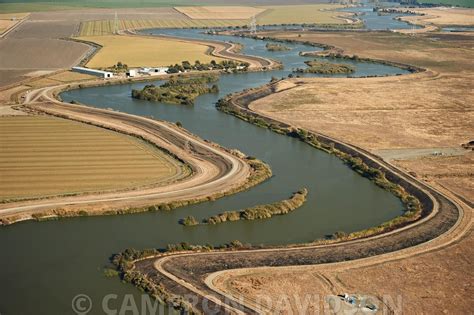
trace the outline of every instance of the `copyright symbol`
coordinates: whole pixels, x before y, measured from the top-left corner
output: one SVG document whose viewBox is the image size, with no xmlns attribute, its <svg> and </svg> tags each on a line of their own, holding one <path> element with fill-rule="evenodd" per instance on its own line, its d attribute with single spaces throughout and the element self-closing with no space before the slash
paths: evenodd
<svg viewBox="0 0 474 315">
<path fill-rule="evenodd" d="M 85 315 L 89 313 L 92 307 L 92 302 L 89 296 L 88 296 L 84 294 L 80 294 L 75 296 L 72 300 L 72 310 L 78 315 Z"/>
</svg>

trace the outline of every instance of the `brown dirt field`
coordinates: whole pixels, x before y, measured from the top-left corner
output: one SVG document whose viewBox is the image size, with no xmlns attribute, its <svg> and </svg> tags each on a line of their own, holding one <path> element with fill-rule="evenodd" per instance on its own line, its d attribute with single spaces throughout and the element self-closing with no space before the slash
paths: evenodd
<svg viewBox="0 0 474 315">
<path fill-rule="evenodd" d="M 67 38 L 72 36 L 77 30 L 79 24 L 75 22 L 71 21 L 40 21 L 28 20 L 23 22 L 20 26 L 9 34 L 7 38 L 10 39 L 48 39 L 46 38 L 52 39 Z"/>
<path fill-rule="evenodd" d="M 55 195 L 122 189 L 166 182 L 181 174 L 181 164 L 158 150 L 134 138 L 91 126 L 57 118 L 42 116 L 17 116 L 13 117 L 0 117 L 1 126 L 0 153 L 0 199 L 41 197 Z"/>
<path fill-rule="evenodd" d="M 460 242 L 444 249 L 401 260 L 387 262 L 359 268 L 353 268 L 347 263 L 345 268 L 320 265 L 322 266 L 270 268 L 238 271 L 236 276 L 222 276 L 216 283 L 217 287 L 231 293 L 236 296 L 253 299 L 260 296 L 265 306 L 272 306 L 271 312 L 278 310 L 280 314 L 300 314 L 298 309 L 299 301 L 303 301 L 305 297 L 309 299 L 308 309 L 317 313 L 328 307 L 324 300 L 326 296 L 345 293 L 366 295 L 379 297 L 389 296 L 397 303 L 397 298 L 401 299 L 401 310 L 404 314 L 467 314 L 471 311 L 474 301 L 472 297 L 474 293 L 474 270 L 471 266 L 471 261 L 474 254 L 474 237 L 471 230 L 469 235 Z M 288 298 L 288 302 L 282 303 L 284 297 Z"/>
<path fill-rule="evenodd" d="M 31 71 L 39 69 L 59 69 L 68 68 L 76 64 L 81 58 L 91 48 L 87 45 L 68 41 L 52 39 L 34 39 L 9 39 L 0 41 L 0 70 L 29 70 Z"/>
<path fill-rule="evenodd" d="M 66 10 L 50 12 L 33 12 L 30 17 L 31 20 L 58 21 L 74 21 L 78 22 L 87 21 L 99 20 L 114 19 L 116 11 L 119 19 L 182 19 L 187 17 L 170 7 L 164 7 L 160 8 L 135 8 L 99 9 L 100 8 L 73 10 Z"/>
<path fill-rule="evenodd" d="M 240 6 L 204 6 L 200 7 L 175 7 L 176 10 L 182 13 L 192 19 L 249 19 L 265 11 L 265 8 L 248 7 Z"/>
</svg>

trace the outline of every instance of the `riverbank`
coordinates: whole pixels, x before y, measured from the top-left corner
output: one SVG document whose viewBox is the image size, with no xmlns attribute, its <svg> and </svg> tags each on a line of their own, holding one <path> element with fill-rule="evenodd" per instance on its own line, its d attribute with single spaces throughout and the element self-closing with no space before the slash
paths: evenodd
<svg viewBox="0 0 474 315">
<path fill-rule="evenodd" d="M 224 149 L 215 144 L 201 140 L 183 129 L 173 124 L 116 112 L 95 109 L 83 106 L 65 104 L 54 100 L 53 95 L 61 89 L 71 87 L 66 85 L 59 87 L 41 89 L 28 95 L 31 105 L 22 105 L 28 109 L 90 124 L 140 138 L 157 146 L 161 149 L 177 157 L 192 169 L 194 175 L 187 179 L 165 187 L 148 188 L 144 190 L 134 190 L 118 194 L 106 193 L 98 195 L 59 197 L 48 199 L 8 203 L 0 205 L 0 212 L 3 224 L 9 224 L 27 219 L 46 219 L 63 216 L 69 216 L 97 214 L 115 214 L 174 208 L 180 206 L 217 198 L 246 189 L 268 178 L 271 174 L 267 166 L 257 161 L 246 162 L 243 153 Z M 180 191 L 187 192 L 177 198 L 176 193 Z M 172 143 L 168 139 L 176 139 Z M 38 103 L 38 98 L 43 101 Z"/>
</svg>

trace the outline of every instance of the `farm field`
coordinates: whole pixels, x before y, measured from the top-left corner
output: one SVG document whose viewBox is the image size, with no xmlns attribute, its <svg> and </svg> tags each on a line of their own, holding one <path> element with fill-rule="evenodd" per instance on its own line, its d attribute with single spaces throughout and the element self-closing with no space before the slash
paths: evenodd
<svg viewBox="0 0 474 315">
<path fill-rule="evenodd" d="M 175 7 L 175 9 L 192 19 L 249 19 L 256 15 L 261 13 L 265 11 L 265 8 L 257 7 L 231 6 L 202 6 L 200 7 Z"/>
<path fill-rule="evenodd" d="M 36 12 L 47 11 L 70 10 L 76 10 L 86 8 L 156 8 L 165 7 L 184 6 L 207 5 L 212 6 L 227 5 L 230 3 L 226 0 L 207 0 L 198 2 L 191 0 L 139 0 L 103 0 L 93 1 L 89 0 L 83 1 L 77 0 L 47 1 L 40 0 L 38 1 L 34 0 L 30 1 L 20 0 L 5 0 L 0 5 L 0 11 L 8 13 L 19 12 Z M 280 0 L 259 0 L 258 4 L 286 4 L 288 1 Z M 239 0 L 231 3 L 235 5 L 254 5 L 258 2 L 254 0 Z M 314 3 L 314 0 L 299 0 L 298 3 Z"/>
<path fill-rule="evenodd" d="M 469 26 L 474 26 L 474 9 L 456 8 L 416 8 L 409 10 L 424 15 L 414 16 L 405 16 L 401 18 L 402 20 L 421 25 L 432 24 L 443 26 L 444 25 Z"/>
<path fill-rule="evenodd" d="M 119 20 L 119 30 L 125 30 L 129 29 L 136 30 L 151 28 L 192 28 L 215 27 L 240 26 L 248 25 L 248 20 L 222 19 L 224 20 L 194 20 L 184 18 L 186 19 L 170 19 L 152 20 L 148 19 L 126 20 Z M 101 20 L 97 21 L 90 21 L 82 22 L 80 27 L 79 36 L 87 36 L 110 35 L 113 33 L 114 27 L 114 20 Z"/>
<path fill-rule="evenodd" d="M 96 127 L 67 120 L 46 116 L 12 116 L 8 117 L 0 117 L 0 145 L 1 149 L 0 154 L 0 200 L 19 198 L 44 197 L 44 196 L 123 189 L 169 181 L 180 174 L 180 164 L 162 152 L 134 138 Z"/>
<path fill-rule="evenodd" d="M 299 5 L 277 6 L 267 6 L 263 7 L 266 11 L 257 16 L 257 24 L 263 25 L 280 24 L 299 24 L 303 23 L 312 24 L 331 24 L 344 23 L 344 20 L 336 17 L 344 14 L 340 12 L 331 11 L 342 7 L 341 5 L 327 4 L 315 4 L 313 5 Z"/>
<path fill-rule="evenodd" d="M 80 37 L 80 39 L 90 41 L 97 43 L 103 47 L 92 59 L 87 65 L 88 67 L 97 68 L 109 67 L 115 64 L 119 61 L 126 64 L 130 67 L 149 66 L 167 66 L 171 64 L 180 63 L 185 60 L 191 61 L 198 60 L 202 62 L 210 62 L 212 59 L 218 61 L 222 59 L 208 55 L 209 47 L 202 45 L 171 40 L 146 38 L 145 37 L 109 35 L 110 36 L 100 36 Z"/>
<path fill-rule="evenodd" d="M 472 8 L 474 7 L 474 3 L 470 0 L 420 0 L 419 3 L 428 4 L 438 4 L 450 6 L 455 6 L 468 7 Z"/>
</svg>

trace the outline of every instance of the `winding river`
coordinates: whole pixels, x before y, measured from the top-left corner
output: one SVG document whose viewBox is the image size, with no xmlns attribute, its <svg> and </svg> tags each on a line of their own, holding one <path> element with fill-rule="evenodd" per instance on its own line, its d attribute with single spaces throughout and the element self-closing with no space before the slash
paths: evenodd
<svg viewBox="0 0 474 315">
<path fill-rule="evenodd" d="M 145 213 L 130 215 L 63 219 L 59 222 L 24 222 L 0 229 L 0 245 L 2 252 L 0 263 L 0 313 L 5 314 L 71 314 L 71 298 L 80 293 L 89 295 L 98 311 L 105 294 L 117 294 L 119 298 L 125 294 L 140 294 L 133 286 L 122 284 L 118 279 L 104 277 L 102 271 L 110 255 L 129 247 L 139 248 L 160 247 L 179 242 L 222 244 L 236 239 L 254 244 L 284 244 L 311 241 L 337 231 L 349 232 L 363 229 L 391 219 L 402 213 L 402 204 L 398 199 L 352 171 L 335 157 L 314 149 L 298 140 L 257 127 L 216 110 L 214 105 L 218 99 L 229 93 L 265 84 L 273 77 L 286 77 L 293 68 L 303 67 L 304 58 L 297 56 L 299 52 L 315 49 L 301 44 L 288 44 L 293 50 L 282 52 L 268 52 L 265 48 L 266 42 L 251 39 L 220 36 L 211 36 L 215 40 L 242 42 L 246 54 L 265 56 L 283 61 L 285 68 L 277 71 L 222 75 L 218 83 L 221 92 L 198 97 L 194 106 L 179 106 L 135 100 L 130 97 L 131 89 L 139 88 L 149 83 L 138 83 L 90 88 L 65 92 L 60 96 L 66 101 L 74 100 L 91 106 L 114 109 L 138 115 L 151 115 L 160 119 L 174 122 L 179 121 L 191 132 L 229 148 L 236 148 L 247 154 L 255 156 L 269 163 L 275 175 L 271 179 L 248 191 L 211 202 L 181 208 L 168 212 Z M 214 226 L 184 227 L 178 224 L 179 219 L 191 214 L 200 219 L 227 210 L 241 208 L 285 199 L 301 187 L 308 187 L 309 195 L 306 204 L 291 214 L 261 221 L 239 222 Z M 357 70 L 352 76 L 405 74 L 405 70 L 381 64 L 344 61 L 354 65 Z M 150 30 L 146 33 L 209 38 L 197 30 Z"/>
</svg>

